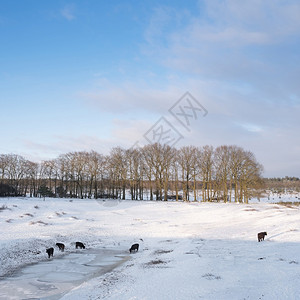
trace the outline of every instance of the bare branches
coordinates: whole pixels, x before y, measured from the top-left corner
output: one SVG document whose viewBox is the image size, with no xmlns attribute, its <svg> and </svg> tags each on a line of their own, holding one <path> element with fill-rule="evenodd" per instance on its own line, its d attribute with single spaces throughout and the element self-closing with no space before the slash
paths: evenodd
<svg viewBox="0 0 300 300">
<path fill-rule="evenodd" d="M 186 146 L 178 149 L 156 143 L 137 149 L 125 149 L 118 147 L 113 148 L 109 155 L 105 156 L 94 151 L 71 152 L 64 154 L 53 160 L 44 161 L 39 164 L 31 162 L 20 156 L 11 154 L 7 155 L 0 155 L 0 184 L 4 185 L 2 190 L 12 196 L 21 195 L 40 196 L 41 187 L 47 187 L 48 194 L 56 197 L 95 198 L 104 197 L 125 199 L 129 197 L 133 200 L 143 199 L 156 200 L 166 200 L 171 199 L 189 201 L 226 201 L 247 202 L 262 185 L 262 180 L 261 176 L 263 169 L 262 165 L 257 162 L 253 153 L 236 146 L 221 145 L 215 149 L 211 146 L 198 147 L 192 146 Z"/>
</svg>

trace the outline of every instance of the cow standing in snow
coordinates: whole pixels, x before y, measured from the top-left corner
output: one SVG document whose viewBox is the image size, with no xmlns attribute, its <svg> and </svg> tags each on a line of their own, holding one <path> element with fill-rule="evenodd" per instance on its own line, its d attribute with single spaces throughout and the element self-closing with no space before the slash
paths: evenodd
<svg viewBox="0 0 300 300">
<path fill-rule="evenodd" d="M 76 250 L 77 248 L 84 249 L 85 249 L 85 245 L 81 242 L 76 242 Z"/>
<path fill-rule="evenodd" d="M 259 233 L 258 234 L 258 242 L 263 241 L 265 237 L 267 234 L 267 232 L 261 232 Z"/>
<path fill-rule="evenodd" d="M 59 249 L 60 251 L 64 252 L 65 246 L 63 243 L 56 243 L 56 245 Z"/>
<path fill-rule="evenodd" d="M 132 251 L 137 252 L 139 248 L 139 244 L 133 244 L 129 250 L 131 254 Z"/>
<path fill-rule="evenodd" d="M 52 258 L 54 253 L 54 248 L 50 247 L 52 248 L 46 249 L 47 255 L 48 253 L 48 257 L 49 259 L 52 255 Z"/>
</svg>

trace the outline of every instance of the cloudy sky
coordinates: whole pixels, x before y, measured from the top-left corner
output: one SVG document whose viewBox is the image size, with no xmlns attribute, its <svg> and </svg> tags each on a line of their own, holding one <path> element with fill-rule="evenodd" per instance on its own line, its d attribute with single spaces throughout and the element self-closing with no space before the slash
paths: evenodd
<svg viewBox="0 0 300 300">
<path fill-rule="evenodd" d="M 163 132 L 174 132 L 182 138 L 176 143 L 176 147 L 187 145 L 212 145 L 235 144 L 253 152 L 265 168 L 264 176 L 300 176 L 300 2 L 296 0 L 205 0 L 177 1 L 173 0 L 117 1 L 82 0 L 78 1 L 0 0 L 0 96 L 1 132 L 0 153 L 16 153 L 35 161 L 57 157 L 61 153 L 92 149 L 105 154 L 114 146 L 130 147 L 137 142 L 141 145 L 148 143 L 155 126 Z M 172 109 L 184 109 L 185 121 L 189 120 L 189 126 L 184 126 Z M 190 95 L 182 97 L 187 91 Z"/>
</svg>

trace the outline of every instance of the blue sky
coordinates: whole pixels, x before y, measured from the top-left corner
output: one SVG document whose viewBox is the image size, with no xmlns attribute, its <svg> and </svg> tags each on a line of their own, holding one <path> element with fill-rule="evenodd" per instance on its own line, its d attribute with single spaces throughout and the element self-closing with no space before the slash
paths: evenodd
<svg viewBox="0 0 300 300">
<path fill-rule="evenodd" d="M 0 114 L 1 134 L 0 153 L 17 153 L 35 161 L 57 157 L 61 153 L 92 149 L 105 154 L 114 146 L 131 147 L 136 141 L 145 144 L 143 135 L 164 115 L 184 137 L 175 146 L 235 144 L 253 152 L 265 168 L 264 176 L 300 176 L 300 140 L 299 136 L 300 88 L 300 1 L 263 0 L 141 1 L 76 1 L 0 0 Z M 187 90 L 209 111 L 205 117 L 199 117 L 188 131 L 172 118 L 168 110 Z"/>
</svg>

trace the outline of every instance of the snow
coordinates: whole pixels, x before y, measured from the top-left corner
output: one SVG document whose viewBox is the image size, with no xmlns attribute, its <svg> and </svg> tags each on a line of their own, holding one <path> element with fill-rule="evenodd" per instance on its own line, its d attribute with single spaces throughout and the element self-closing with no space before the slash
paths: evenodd
<svg viewBox="0 0 300 300">
<path fill-rule="evenodd" d="M 0 206 L 8 206 L 0 211 L 1 232 L 0 239 L 0 256 L 1 262 L 0 275 L 7 280 L 12 271 L 38 275 L 44 264 L 54 266 L 64 259 L 68 271 L 61 269 L 61 276 L 52 274 L 53 268 L 46 269 L 45 277 L 49 285 L 62 278 L 77 281 L 79 275 L 88 265 L 92 265 L 93 272 L 71 287 L 61 299 L 65 300 L 82 299 L 279 299 L 299 299 L 300 291 L 300 221 L 299 206 L 264 203 L 267 198 L 247 204 L 225 203 L 198 203 L 139 201 L 95 200 L 45 199 L 11 198 L 0 200 Z M 268 234 L 263 242 L 257 243 L 257 233 L 265 230 Z M 139 252 L 129 254 L 129 247 L 135 243 L 140 243 Z M 94 266 L 110 266 L 105 272 L 94 274 Z M 48 260 L 45 248 L 55 247 L 53 259 Z M 66 250 L 62 254 L 55 245 L 56 241 L 66 244 Z M 82 241 L 87 249 L 75 250 L 75 241 Z M 106 251 L 100 263 L 95 257 L 97 251 Z M 130 256 L 121 264 L 115 264 L 119 259 Z M 21 276 L 18 284 L 22 285 L 25 279 Z M 74 261 L 82 266 L 73 266 Z M 30 263 L 37 264 L 21 268 Z"/>
<path fill-rule="evenodd" d="M 43 298 L 60 299 L 66 292 L 79 285 L 83 282 L 106 273 L 123 262 L 125 262 L 129 256 L 122 256 L 119 252 L 112 249 L 99 250 L 97 249 L 90 249 L 83 251 L 79 251 L 56 258 L 27 266 L 15 273 L 14 276 L 10 276 L 0 282 L 0 299 L 11 299 L 30 298 Z"/>
</svg>

